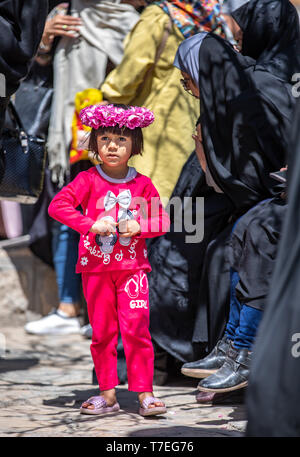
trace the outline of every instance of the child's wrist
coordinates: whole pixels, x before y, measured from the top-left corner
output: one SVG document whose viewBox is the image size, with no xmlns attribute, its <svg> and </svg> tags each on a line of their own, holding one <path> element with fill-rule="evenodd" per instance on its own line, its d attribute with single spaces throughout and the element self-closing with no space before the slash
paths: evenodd
<svg viewBox="0 0 300 457">
<path fill-rule="evenodd" d="M 135 235 L 133 236 L 138 236 L 141 232 L 141 227 L 138 221 L 136 220 L 135 219 L 136 225 Z"/>
<path fill-rule="evenodd" d="M 96 233 L 95 234 L 99 233 L 99 224 L 96 223 L 98 222 L 94 222 L 94 223 L 91 227 L 89 231 L 92 233 Z"/>
<path fill-rule="evenodd" d="M 90 227 L 89 232 L 91 233 L 95 233 L 94 229 L 94 225 L 96 224 L 94 224 Z"/>
</svg>

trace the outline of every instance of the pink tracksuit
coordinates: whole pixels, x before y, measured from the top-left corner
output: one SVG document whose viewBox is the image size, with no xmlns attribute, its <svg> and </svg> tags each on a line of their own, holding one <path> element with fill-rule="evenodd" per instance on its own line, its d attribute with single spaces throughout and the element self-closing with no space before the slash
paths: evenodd
<svg viewBox="0 0 300 457">
<path fill-rule="evenodd" d="M 151 269 L 147 256 L 146 238 L 162 235 L 167 232 L 170 223 L 169 218 L 162 205 L 157 191 L 149 178 L 138 173 L 131 166 L 125 179 L 113 179 L 106 175 L 99 165 L 87 171 L 82 172 L 56 195 L 49 206 L 49 215 L 64 224 L 81 233 L 78 260 L 75 271 L 82 274 L 83 291 L 87 302 L 89 319 L 93 330 L 91 351 L 99 384 L 100 390 L 108 390 L 119 384 L 117 373 L 117 342 L 120 330 L 126 358 L 129 390 L 140 392 L 152 392 L 154 356 L 149 327 L 149 295 L 147 274 Z M 117 221 L 124 219 L 136 219 L 141 227 L 141 234 L 132 238 L 122 238 L 118 236 L 101 237 L 89 232 L 95 220 L 106 218 Z M 80 205 L 83 211 L 76 209 Z"/>
</svg>

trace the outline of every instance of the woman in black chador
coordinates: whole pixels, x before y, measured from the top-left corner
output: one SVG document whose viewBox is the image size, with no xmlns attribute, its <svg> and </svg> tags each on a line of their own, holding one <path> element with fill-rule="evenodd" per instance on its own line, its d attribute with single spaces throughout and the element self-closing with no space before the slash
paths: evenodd
<svg viewBox="0 0 300 457">
<path fill-rule="evenodd" d="M 151 318 L 154 339 L 166 350 L 181 360 L 195 359 L 196 343 L 208 343 L 208 348 L 212 349 L 223 335 L 228 316 L 230 284 L 229 277 L 230 266 L 226 256 L 226 250 L 235 221 L 259 202 L 277 195 L 281 192 L 268 174 L 284 166 L 287 146 L 287 129 L 290 125 L 295 99 L 292 94 L 292 75 L 300 71 L 299 52 L 299 24 L 297 12 L 288 0 L 236 0 L 230 18 L 240 52 L 227 41 L 210 33 L 200 33 L 186 40 L 180 45 L 174 64 L 181 69 L 184 79 L 184 86 L 200 98 L 201 115 L 196 140 L 197 152 L 206 175 L 200 174 L 197 182 L 194 177 L 193 196 L 205 196 L 204 229 L 204 240 L 198 244 L 184 244 L 185 234 L 170 234 L 152 245 L 150 253 L 154 277 Z M 193 165 L 192 157 L 181 174 L 176 195 L 187 196 L 189 173 Z M 191 368 L 197 370 L 197 361 Z"/>
<path fill-rule="evenodd" d="M 300 99 L 298 98 L 291 134 L 291 142 L 288 150 L 289 156 L 288 167 L 288 208 L 284 222 L 275 269 L 272 278 L 266 311 L 261 324 L 254 347 L 247 402 L 248 421 L 247 436 L 300 437 L 300 411 L 299 407 L 300 399 L 299 387 L 300 383 L 300 251 L 300 227 L 299 210 L 300 188 Z"/>
</svg>

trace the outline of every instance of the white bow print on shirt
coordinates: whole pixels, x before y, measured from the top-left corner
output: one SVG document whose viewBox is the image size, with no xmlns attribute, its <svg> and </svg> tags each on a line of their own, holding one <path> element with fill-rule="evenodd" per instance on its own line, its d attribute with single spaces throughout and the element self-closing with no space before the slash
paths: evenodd
<svg viewBox="0 0 300 457">
<path fill-rule="evenodd" d="M 131 201 L 132 198 L 131 193 L 129 189 L 128 189 L 119 193 L 118 198 L 112 191 L 108 191 L 104 199 L 104 207 L 107 212 L 111 209 L 118 203 L 120 207 L 126 210 L 129 208 Z"/>
</svg>

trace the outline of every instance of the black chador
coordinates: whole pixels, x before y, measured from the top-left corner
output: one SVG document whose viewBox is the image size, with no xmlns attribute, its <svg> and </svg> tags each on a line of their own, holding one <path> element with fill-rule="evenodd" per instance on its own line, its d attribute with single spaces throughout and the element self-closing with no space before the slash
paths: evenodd
<svg viewBox="0 0 300 457">
<path fill-rule="evenodd" d="M 234 222 L 260 201 L 277 196 L 282 191 L 269 176 L 270 172 L 278 170 L 285 165 L 288 140 L 287 132 L 291 124 L 293 108 L 296 100 L 292 93 L 292 74 L 300 72 L 299 33 L 299 20 L 296 10 L 288 0 L 251 0 L 231 13 L 244 32 L 243 47 L 240 53 L 236 52 L 229 42 L 209 32 L 202 42 L 199 53 L 199 82 L 202 135 L 207 162 L 213 179 L 223 193 L 217 193 L 206 184 L 193 153 L 183 169 L 173 195 L 183 196 L 204 197 L 204 240 L 196 245 L 185 243 L 186 233 L 169 234 L 151 242 L 149 257 L 153 270 L 150 276 L 151 304 L 151 326 L 153 339 L 168 352 L 182 361 L 195 360 L 198 343 L 208 343 L 208 349 L 212 349 L 223 334 L 229 311 L 229 265 L 226 252 Z"/>
<path fill-rule="evenodd" d="M 227 248 L 232 227 L 231 223 L 261 201 L 279 195 L 282 190 L 268 174 L 286 165 L 286 154 L 293 110 L 296 99 L 293 94 L 292 77 L 295 72 L 300 72 L 299 33 L 299 18 L 296 10 L 288 0 L 251 0 L 232 13 L 244 33 L 241 53 L 236 52 L 228 42 L 210 33 L 203 41 L 199 55 L 199 78 L 202 136 L 207 163 L 213 179 L 229 200 L 233 207 L 230 221 L 221 233 L 211 241 L 206 250 L 199 291 L 198 312 L 194 328 L 193 342 L 202 342 L 205 338 L 205 315 L 207 324 L 207 335 L 210 350 L 223 334 L 228 312 L 229 298 L 229 263 L 227 259 Z"/>
<path fill-rule="evenodd" d="M 248 421 L 247 436 L 300 437 L 300 393 L 299 389 L 300 381 L 300 239 L 300 221 L 299 210 L 300 188 L 300 100 L 298 102 L 295 114 L 289 149 L 290 155 L 288 165 L 288 207 L 283 227 L 282 235 L 266 308 L 253 351 L 253 361 L 251 367 L 247 405 L 248 409 Z"/>
</svg>

